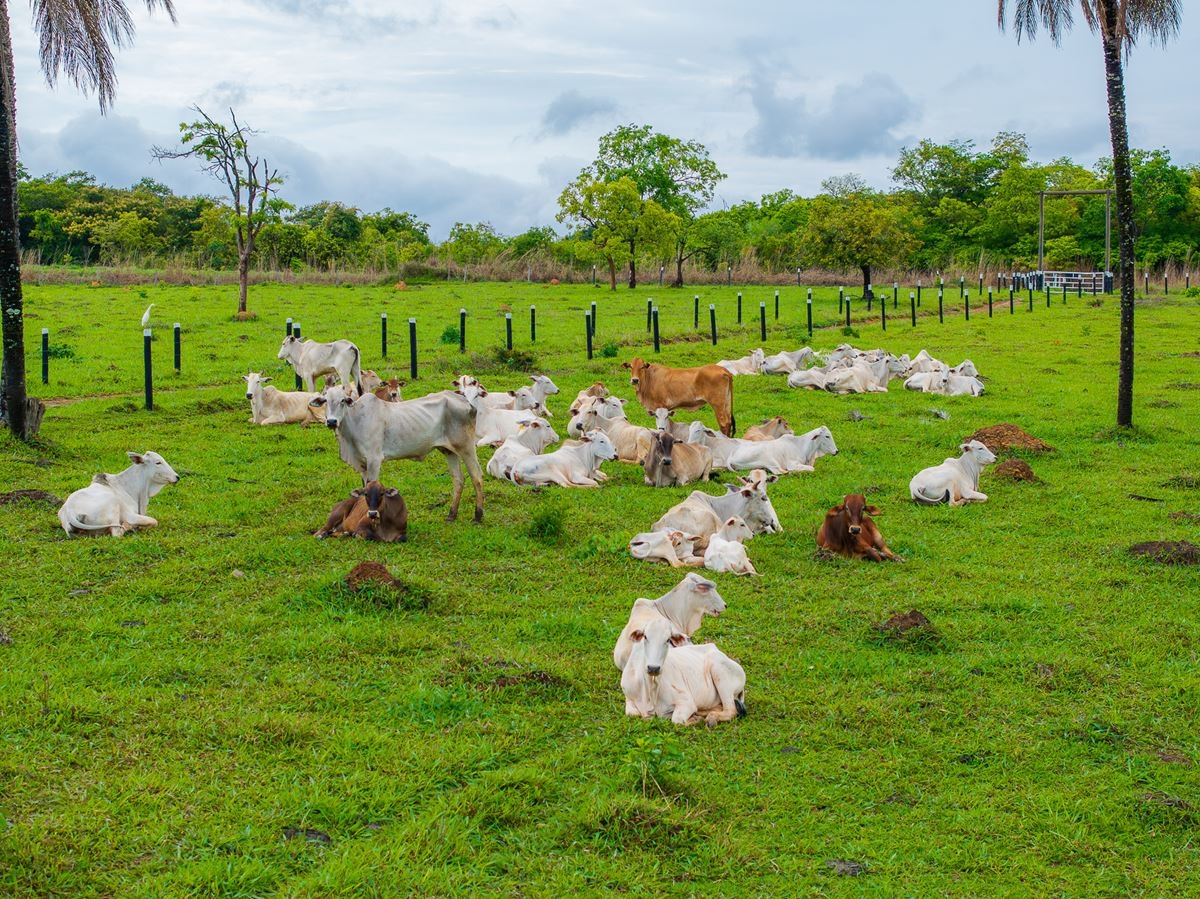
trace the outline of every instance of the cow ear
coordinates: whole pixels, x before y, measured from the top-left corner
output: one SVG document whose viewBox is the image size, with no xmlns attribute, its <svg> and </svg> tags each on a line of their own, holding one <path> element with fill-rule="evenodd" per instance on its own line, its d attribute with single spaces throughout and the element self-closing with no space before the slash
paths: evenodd
<svg viewBox="0 0 1200 899">
<path fill-rule="evenodd" d="M 766 483 L 772 483 L 778 480 L 778 475 L 771 474 L 766 477 L 764 481 Z"/>
<path fill-rule="evenodd" d="M 735 517 L 731 517 L 725 521 L 725 526 L 733 526 L 737 523 Z"/>
<path fill-rule="evenodd" d="M 678 647 L 683 645 L 688 642 L 688 637 L 680 633 L 674 633 L 669 639 L 670 644 L 674 647 Z"/>
<path fill-rule="evenodd" d="M 620 367 L 624 369 L 630 369 L 631 367 L 630 363 L 628 362 L 623 362 Z"/>
<path fill-rule="evenodd" d="M 350 495 L 356 498 L 362 497 L 365 493 L 365 488 L 360 487 L 351 490 Z"/>
<path fill-rule="evenodd" d="M 392 498 L 399 496 L 399 492 L 397 488 L 388 488 L 385 492 L 385 496 Z"/>
<path fill-rule="evenodd" d="M 754 490 L 748 487 L 745 487 L 740 491 L 743 496 L 748 498 L 753 496 Z"/>
<path fill-rule="evenodd" d="M 640 642 L 645 638 L 645 634 L 642 629 L 635 630 L 629 635 L 632 642 Z"/>
<path fill-rule="evenodd" d="M 136 452 L 127 452 L 128 458 L 135 464 L 142 464 L 146 461 L 144 455 Z"/>
<path fill-rule="evenodd" d="M 260 383 L 269 383 L 273 381 L 273 377 L 267 377 L 263 378 L 260 378 Z"/>
<path fill-rule="evenodd" d="M 326 405 L 326 400 L 324 396 L 319 395 L 310 401 L 308 405 L 312 407 L 317 407 Z"/>
<path fill-rule="evenodd" d="M 875 506 L 872 505 L 865 507 L 864 511 L 868 514 L 875 516 L 881 515 L 881 511 Z"/>
</svg>

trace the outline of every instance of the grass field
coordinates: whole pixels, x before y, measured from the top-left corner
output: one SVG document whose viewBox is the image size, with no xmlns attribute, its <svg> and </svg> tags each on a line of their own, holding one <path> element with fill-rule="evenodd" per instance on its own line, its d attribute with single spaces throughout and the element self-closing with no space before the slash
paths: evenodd
<svg viewBox="0 0 1200 899">
<path fill-rule="evenodd" d="M 49 408 L 37 444 L 0 439 L 0 492 L 42 490 L 63 498 L 97 471 L 120 471 L 127 450 L 158 450 L 183 477 L 150 502 L 159 527 L 120 539 L 67 539 L 48 501 L 0 504 L 0 896 L 594 895 L 1185 896 L 1200 894 L 1197 710 L 1200 580 L 1195 567 L 1161 565 L 1127 553 L 1140 540 L 1200 540 L 1200 301 L 1174 296 L 1139 302 L 1135 432 L 1115 432 L 1117 300 L 997 303 L 994 319 L 978 304 L 966 322 L 955 289 L 942 326 L 928 289 L 915 332 L 901 303 L 885 332 L 854 303 L 853 337 L 837 326 L 837 292 L 816 291 L 814 348 L 841 343 L 974 361 L 989 382 L 983 398 L 935 398 L 902 390 L 854 398 L 787 389 L 782 377 L 738 377 L 734 401 L 739 428 L 780 412 L 800 431 L 828 424 L 841 452 L 769 488 L 785 532 L 748 543 L 760 579 L 714 575 L 729 610 L 699 630 L 746 668 L 748 717 L 710 730 L 628 719 L 610 652 L 635 597 L 664 594 L 682 574 L 629 558 L 624 544 L 692 488 L 648 489 L 634 466 L 605 463 L 613 479 L 599 490 L 529 492 L 488 478 L 483 525 L 444 522 L 450 486 L 441 457 L 385 464 L 383 481 L 400 488 L 410 506 L 409 544 L 387 546 L 312 538 L 331 506 L 359 483 L 326 428 L 252 426 L 240 376 L 253 367 L 289 388 L 291 373 L 275 358 L 289 315 L 314 339 L 353 338 L 371 369 L 408 378 L 407 318 L 418 319 L 419 377 L 405 396 L 441 389 L 461 370 L 503 389 L 526 382 L 494 361 L 511 309 L 515 342 L 563 391 L 550 401 L 561 434 L 570 397 L 596 379 L 632 398 L 620 361 L 654 354 L 644 325 L 647 295 L 660 302 L 664 363 L 688 365 L 808 344 L 802 289 L 782 289 L 778 324 L 771 290 L 744 288 L 744 325 L 734 323 L 736 288 L 701 293 L 701 339 L 692 330 L 693 292 L 512 284 L 447 284 L 396 289 L 260 287 L 250 294 L 256 321 L 234 322 L 234 288 L 27 287 L 30 393 L 67 400 Z M 1057 449 L 1026 457 L 1040 481 L 1022 484 L 983 473 L 989 503 L 957 509 L 917 507 L 907 497 L 912 474 L 949 456 L 978 427 L 1013 422 Z M 817 560 L 812 536 L 826 509 L 854 490 L 882 508 L 879 525 L 906 565 Z M 378 559 L 410 587 L 399 608 L 383 609 L 340 585 L 355 562 Z M 154 301 L 155 411 L 142 409 L 142 309 Z M 872 625 L 917 607 L 934 625 L 917 639 L 888 639 Z M 583 311 L 597 301 L 596 358 L 584 357 Z M 40 385 L 40 328 L 50 328 L 51 384 Z M 182 323 L 183 371 L 172 370 L 170 325 Z M 379 313 L 390 315 L 390 360 L 380 359 Z M 721 343 L 707 343 L 707 303 L 717 304 Z M 467 356 L 448 333 L 468 309 Z M 759 340 L 758 303 L 766 301 L 770 332 Z M 529 344 L 529 305 L 538 306 L 538 341 Z"/>
</svg>

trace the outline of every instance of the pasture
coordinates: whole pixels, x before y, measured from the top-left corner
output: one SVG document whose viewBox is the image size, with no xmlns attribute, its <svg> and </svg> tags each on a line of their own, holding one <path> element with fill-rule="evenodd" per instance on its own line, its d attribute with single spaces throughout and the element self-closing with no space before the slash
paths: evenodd
<svg viewBox="0 0 1200 899">
<path fill-rule="evenodd" d="M 0 492 L 43 490 L 63 498 L 99 471 L 120 471 L 127 450 L 158 450 L 182 476 L 149 504 L 160 526 L 122 538 L 67 539 L 47 501 L 0 504 L 0 894 L 93 896 L 592 895 L 604 891 L 679 895 L 1156 896 L 1200 893 L 1197 705 L 1200 700 L 1200 573 L 1129 555 L 1137 541 L 1200 539 L 1198 300 L 1175 296 L 1138 302 L 1135 432 L 1115 434 L 1117 299 L 999 304 L 937 322 L 936 297 L 926 290 L 916 331 L 901 310 L 841 333 L 835 291 L 818 291 L 816 349 L 841 343 L 974 361 L 988 382 L 982 398 L 891 392 L 847 397 L 786 388 L 783 376 L 737 377 L 733 393 L 738 429 L 782 413 L 798 432 L 828 424 L 841 452 L 769 486 L 784 531 L 746 544 L 761 578 L 712 575 L 729 607 L 694 636 L 717 644 L 746 669 L 748 717 L 709 729 L 627 718 L 611 651 L 635 598 L 662 596 L 685 572 L 630 559 L 625 543 L 693 489 L 644 487 L 640 467 L 605 462 L 611 480 L 598 490 L 527 490 L 486 478 L 484 523 L 444 521 L 451 486 L 442 457 L 384 464 L 382 479 L 409 503 L 408 544 L 313 539 L 331 506 L 360 484 L 325 427 L 251 426 L 241 376 L 253 368 L 291 390 L 291 370 L 276 359 L 288 315 L 314 340 L 353 339 L 366 367 L 408 378 L 407 317 L 419 319 L 420 373 L 405 397 L 445 388 L 458 370 L 503 389 L 529 382 L 494 359 L 511 309 L 515 341 L 563 391 L 549 402 L 560 434 L 574 393 L 598 379 L 629 400 L 630 419 L 648 425 L 619 362 L 654 355 L 645 327 L 646 296 L 659 299 L 664 345 L 656 361 L 685 366 L 807 345 L 802 290 L 784 288 L 778 326 L 769 289 L 744 288 L 744 325 L 733 324 L 735 288 L 701 291 L 701 333 L 710 301 L 718 305 L 720 345 L 691 339 L 693 290 L 601 290 L 581 285 L 445 284 L 380 288 L 255 287 L 252 322 L 233 321 L 234 288 L 26 287 L 30 394 L 70 400 L 48 410 L 39 441 L 29 447 L 0 437 Z M 907 483 L 979 428 L 1010 421 L 1056 449 L 1024 455 L 1038 482 L 981 476 L 988 503 L 953 509 L 912 504 Z M 854 491 L 882 509 L 878 524 L 904 565 L 817 559 L 813 536 L 826 510 Z M 407 586 L 393 609 L 341 584 L 360 560 L 380 561 Z M 140 312 L 154 301 L 155 411 L 143 411 Z M 933 625 L 897 638 L 874 625 L 917 608 Z M 583 311 L 597 301 L 596 358 L 583 355 Z M 51 384 L 40 385 L 39 332 L 51 328 Z M 170 325 L 183 324 L 183 371 L 172 371 Z M 468 354 L 449 333 L 461 306 L 468 310 Z M 389 361 L 379 359 L 379 312 L 390 313 Z M 769 339 L 759 341 L 758 301 L 768 302 Z M 529 344 L 528 305 L 538 305 L 538 341 Z"/>
</svg>

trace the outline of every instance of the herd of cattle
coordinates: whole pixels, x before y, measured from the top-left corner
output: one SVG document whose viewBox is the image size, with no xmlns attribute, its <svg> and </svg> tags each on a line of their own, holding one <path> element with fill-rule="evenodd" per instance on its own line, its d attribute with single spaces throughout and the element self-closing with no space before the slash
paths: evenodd
<svg viewBox="0 0 1200 899">
<path fill-rule="evenodd" d="M 547 375 L 532 375 L 530 385 L 512 391 L 489 391 L 473 376 L 459 376 L 450 389 L 407 400 L 400 398 L 402 383 L 362 369 L 358 347 L 345 339 L 326 344 L 288 336 L 277 355 L 292 365 L 305 390 L 279 391 L 257 371 L 243 375 L 253 424 L 323 422 L 336 433 L 340 458 L 360 474 L 363 486 L 335 505 L 316 537 L 351 536 L 396 543 L 407 539 L 407 505 L 398 491 L 379 482 L 383 461 L 423 458 L 435 449 L 444 455 L 453 485 L 448 520 L 456 520 L 467 475 L 474 490 L 476 522 L 483 517 L 483 478 L 476 447 L 494 446 L 487 473 L 522 487 L 596 487 L 607 479 L 601 463 L 616 460 L 642 466 L 646 485 L 661 487 L 708 481 L 713 471 L 745 472 L 719 496 L 695 490 L 627 544 L 633 557 L 744 575 L 758 574 L 743 545 L 754 535 L 783 530 L 766 490 L 782 474 L 813 471 L 817 458 L 839 452 L 827 426 L 797 436 L 779 415 L 734 436 L 733 375 L 764 373 L 787 374 L 789 386 L 819 388 L 838 393 L 885 391 L 891 377 L 904 377 L 906 389 L 979 396 L 984 388 L 970 360 L 952 368 L 922 351 L 914 358 L 842 345 L 823 358 L 808 347 L 767 357 L 758 349 L 745 358 L 678 370 L 635 358 L 624 364 L 639 402 L 656 420 L 654 429 L 631 423 L 625 412 L 626 400 L 612 395 L 601 382 L 579 392 L 570 407 L 566 439 L 559 448 L 546 401 L 560 391 Z M 712 644 L 696 645 L 689 640 L 705 615 L 717 615 L 725 608 L 714 583 L 691 573 L 674 590 L 656 600 L 638 599 L 614 652 L 629 715 L 670 717 L 678 723 L 716 722 L 744 714 L 745 672 Z M 101 474 L 70 495 L 57 514 L 66 534 L 121 534 L 158 523 L 146 514 L 150 497 L 180 478 L 159 453 L 129 453 L 132 464 L 119 474 Z M 827 513 L 817 532 L 817 544 L 828 552 L 856 559 L 904 561 L 889 549 L 870 515 L 879 513 L 861 494 L 851 494 Z M 975 440 L 961 446 L 962 455 L 921 471 L 910 480 L 910 495 L 917 503 L 986 502 L 978 488 L 980 471 L 996 457 Z M 719 431 L 699 421 L 673 422 L 674 413 L 706 406 L 713 408 Z M 327 378 L 324 391 L 315 390 L 319 377 Z"/>
</svg>

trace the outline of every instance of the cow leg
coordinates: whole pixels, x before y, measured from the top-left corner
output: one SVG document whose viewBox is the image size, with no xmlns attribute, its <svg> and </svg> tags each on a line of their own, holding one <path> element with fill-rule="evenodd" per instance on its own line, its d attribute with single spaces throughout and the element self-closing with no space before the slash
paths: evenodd
<svg viewBox="0 0 1200 899">
<path fill-rule="evenodd" d="M 461 456 L 463 462 L 471 479 L 475 497 L 475 507 L 474 522 L 481 523 L 483 516 L 483 474 L 474 447 L 469 447 Z"/>
<path fill-rule="evenodd" d="M 448 448 L 437 447 L 444 455 L 453 483 L 451 506 L 447 518 L 447 522 L 454 522 L 457 518 L 464 482 L 459 456 Z"/>
</svg>

